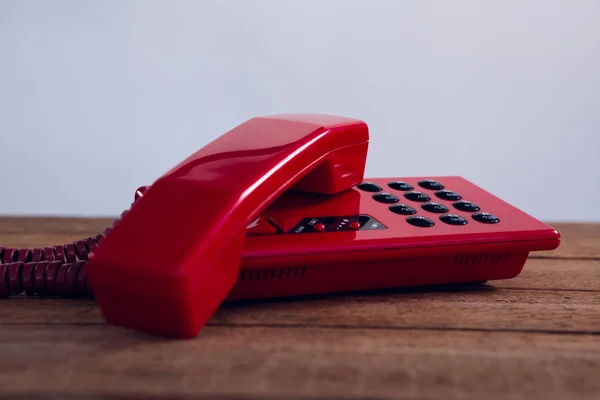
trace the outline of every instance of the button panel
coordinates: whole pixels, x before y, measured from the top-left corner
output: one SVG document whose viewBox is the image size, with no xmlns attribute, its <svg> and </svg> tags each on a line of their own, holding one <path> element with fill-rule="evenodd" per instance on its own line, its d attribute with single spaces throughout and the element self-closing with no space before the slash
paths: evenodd
<svg viewBox="0 0 600 400">
<path fill-rule="evenodd" d="M 446 225 L 461 226 L 469 224 L 468 218 L 455 212 L 472 213 L 471 218 L 479 223 L 490 224 L 500 223 L 500 218 L 488 212 L 482 212 L 481 207 L 472 201 L 464 199 L 462 195 L 451 188 L 445 188 L 444 183 L 431 179 L 423 179 L 414 184 L 399 180 L 387 182 L 390 192 L 384 192 L 380 185 L 368 182 L 357 186 L 365 191 L 377 192 L 372 195 L 374 200 L 380 203 L 389 204 L 388 208 L 391 213 L 406 216 L 406 222 L 411 225 L 419 227 L 434 227 L 435 223 L 432 214 L 439 214 L 439 220 Z M 411 201 L 400 204 L 398 196 L 392 191 L 402 191 L 405 199 Z M 420 203 L 420 207 L 409 203 L 411 202 Z M 416 185 L 425 190 L 415 190 Z M 434 191 L 431 196 L 427 190 Z M 432 201 L 432 196 L 437 199 Z M 449 209 L 454 208 L 454 213 Z"/>
<path fill-rule="evenodd" d="M 320 233 L 329 232 L 352 231 L 362 231 L 387 229 L 386 226 L 376 219 L 368 215 L 360 214 L 362 215 L 335 216 L 304 218 L 293 228 L 288 233 L 296 234 L 305 233 Z"/>
</svg>

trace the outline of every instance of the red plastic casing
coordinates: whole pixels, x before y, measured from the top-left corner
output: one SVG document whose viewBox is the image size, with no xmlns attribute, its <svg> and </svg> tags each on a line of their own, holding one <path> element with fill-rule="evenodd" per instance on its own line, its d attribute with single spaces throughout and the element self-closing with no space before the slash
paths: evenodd
<svg viewBox="0 0 600 400">
<path fill-rule="evenodd" d="M 369 137 L 367 125 L 361 121 L 343 117 L 309 114 L 296 114 L 254 118 L 226 133 L 196 152 L 157 180 L 134 205 L 91 256 L 88 264 L 90 284 L 105 319 L 109 323 L 137 330 L 181 338 L 194 337 L 227 296 L 237 280 L 245 241 L 246 226 L 279 196 L 293 186 L 297 189 L 331 195 L 348 189 L 363 179 Z"/>
</svg>

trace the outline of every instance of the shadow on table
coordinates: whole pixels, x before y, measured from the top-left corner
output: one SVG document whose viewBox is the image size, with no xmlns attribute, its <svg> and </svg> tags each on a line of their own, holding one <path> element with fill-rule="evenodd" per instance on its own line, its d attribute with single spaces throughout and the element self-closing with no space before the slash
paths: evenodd
<svg viewBox="0 0 600 400">
<path fill-rule="evenodd" d="M 284 304 L 308 302 L 315 302 L 327 300 L 346 300 L 355 298 L 376 300 L 385 297 L 393 296 L 396 298 L 408 297 L 413 298 L 417 295 L 436 295 L 452 293 L 467 294 L 486 294 L 496 292 L 497 288 L 484 281 L 479 282 L 448 284 L 432 285 L 413 287 L 379 289 L 341 292 L 337 293 L 318 294 L 247 300 L 231 300 L 223 303 L 220 308 L 222 310 L 232 310 L 264 304 Z"/>
</svg>

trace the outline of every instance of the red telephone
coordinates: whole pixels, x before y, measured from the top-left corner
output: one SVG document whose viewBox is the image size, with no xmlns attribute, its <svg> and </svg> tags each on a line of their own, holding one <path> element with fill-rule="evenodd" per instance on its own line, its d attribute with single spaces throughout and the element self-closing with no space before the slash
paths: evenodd
<svg viewBox="0 0 600 400">
<path fill-rule="evenodd" d="M 29 295 L 58 296 L 94 295 L 107 322 L 132 329 L 181 338 L 194 338 L 223 301 L 265 297 L 275 297 L 408 286 L 472 282 L 513 278 L 521 272 L 530 251 L 549 250 L 559 247 L 560 233 L 461 177 L 381 178 L 363 181 L 370 130 L 363 121 L 327 115 L 295 114 L 254 118 L 242 124 L 202 148 L 147 187 L 139 188 L 131 209 L 101 235 L 65 245 L 36 249 L 0 249 L 0 296 L 6 297 L 24 292 Z"/>
</svg>

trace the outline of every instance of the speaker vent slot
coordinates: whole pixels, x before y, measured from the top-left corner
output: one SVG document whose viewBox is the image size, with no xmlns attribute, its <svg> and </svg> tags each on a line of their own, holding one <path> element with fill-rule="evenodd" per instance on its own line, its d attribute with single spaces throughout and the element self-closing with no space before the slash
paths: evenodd
<svg viewBox="0 0 600 400">
<path fill-rule="evenodd" d="M 464 255 L 454 256 L 452 265 L 476 265 L 499 264 L 503 264 L 508 261 L 509 253 L 499 253 L 497 254 L 480 254 Z"/>
<path fill-rule="evenodd" d="M 259 281 L 272 280 L 295 279 L 304 277 L 306 272 L 306 267 L 296 267 L 294 268 L 280 268 L 266 269 L 246 270 L 241 272 L 239 276 L 239 281 Z"/>
</svg>

